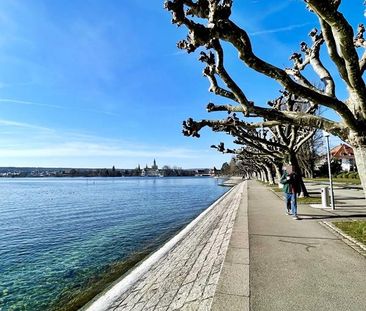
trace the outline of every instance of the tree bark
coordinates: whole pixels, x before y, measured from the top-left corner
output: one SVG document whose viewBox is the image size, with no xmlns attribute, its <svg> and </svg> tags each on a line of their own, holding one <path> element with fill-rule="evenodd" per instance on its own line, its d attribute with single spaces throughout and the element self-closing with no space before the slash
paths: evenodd
<svg viewBox="0 0 366 311">
<path fill-rule="evenodd" d="M 261 177 L 261 181 L 267 183 L 268 183 L 268 180 L 267 175 L 264 169 L 262 167 L 260 170 Z"/>
<path fill-rule="evenodd" d="M 357 169 L 361 182 L 363 188 L 365 199 L 366 197 L 366 145 L 361 145 L 359 146 L 354 146 L 354 153 Z"/>
<path fill-rule="evenodd" d="M 280 185 L 280 180 L 282 175 L 281 172 L 281 166 L 278 164 L 274 164 L 275 171 L 276 175 L 277 184 Z"/>
<path fill-rule="evenodd" d="M 272 174 L 271 167 L 268 165 L 263 166 L 265 167 L 266 173 L 268 178 L 267 178 L 270 185 L 273 185 L 274 183 L 274 179 Z"/>
</svg>

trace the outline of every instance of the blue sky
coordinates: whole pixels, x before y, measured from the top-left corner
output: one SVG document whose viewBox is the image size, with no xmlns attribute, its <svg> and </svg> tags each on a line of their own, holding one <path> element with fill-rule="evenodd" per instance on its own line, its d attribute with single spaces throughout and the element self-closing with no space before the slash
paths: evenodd
<svg viewBox="0 0 366 311">
<path fill-rule="evenodd" d="M 179 166 L 184 168 L 220 166 L 231 157 L 219 153 L 208 147 L 221 141 L 229 142 L 230 138 L 220 134 L 203 131 L 200 139 L 184 137 L 181 133 L 181 122 L 190 116 L 196 119 L 221 117 L 225 115 L 205 113 L 205 107 L 208 102 L 225 103 L 208 92 L 208 82 L 202 75 L 202 66 L 197 60 L 197 55 L 187 55 L 176 49 L 176 42 L 185 37 L 185 29 L 179 29 L 170 23 L 171 16 L 163 9 L 163 0 L 72 0 L 1 0 L 0 5 L 0 166 L 98 167 L 109 167 L 130 168 L 151 163 L 155 157 L 159 165 Z M 290 66 L 288 58 L 291 53 L 298 50 L 299 41 L 308 41 L 307 33 L 317 24 L 316 18 L 304 8 L 304 3 L 300 0 L 271 1 L 267 0 L 234 1 L 233 20 L 244 27 L 251 35 L 255 52 L 264 59 L 281 67 Z M 231 74 L 237 79 L 249 98 L 260 103 L 276 97 L 280 88 L 278 84 L 245 68 L 236 58 L 236 53 L 227 45 L 228 54 L 226 59 Z M 342 5 L 342 10 L 355 27 L 364 20 L 362 0 L 353 0 L 352 4 Z M 345 97 L 344 89 L 338 88 L 338 96 Z"/>
</svg>

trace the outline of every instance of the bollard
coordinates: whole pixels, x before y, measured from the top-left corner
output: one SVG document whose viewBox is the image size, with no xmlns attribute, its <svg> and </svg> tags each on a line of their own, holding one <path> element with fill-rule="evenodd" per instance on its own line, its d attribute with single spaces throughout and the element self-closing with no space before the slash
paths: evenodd
<svg viewBox="0 0 366 311">
<path fill-rule="evenodd" d="M 329 193 L 329 188 L 327 187 L 323 187 L 325 188 L 321 188 L 321 194 L 322 208 L 328 208 L 330 206 Z"/>
</svg>

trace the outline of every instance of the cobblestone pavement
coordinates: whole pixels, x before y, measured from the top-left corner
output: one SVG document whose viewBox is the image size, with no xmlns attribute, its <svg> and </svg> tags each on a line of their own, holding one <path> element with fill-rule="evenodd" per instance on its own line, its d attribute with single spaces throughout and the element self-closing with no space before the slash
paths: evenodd
<svg viewBox="0 0 366 311">
<path fill-rule="evenodd" d="M 244 189 L 245 182 L 235 187 L 225 196 L 196 224 L 194 228 L 167 253 L 159 260 L 110 306 L 108 310 L 118 311 L 141 310 L 147 311 L 154 310 L 210 310 L 216 288 L 229 244 L 234 222 Z"/>
</svg>

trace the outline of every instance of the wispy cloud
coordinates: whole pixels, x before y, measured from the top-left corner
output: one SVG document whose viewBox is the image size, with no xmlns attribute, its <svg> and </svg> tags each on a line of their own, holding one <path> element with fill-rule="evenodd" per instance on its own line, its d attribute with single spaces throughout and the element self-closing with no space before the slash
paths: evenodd
<svg viewBox="0 0 366 311">
<path fill-rule="evenodd" d="M 0 166 L 7 166 L 11 165 L 20 166 L 48 166 L 53 167 L 57 166 L 74 167 L 102 167 L 110 165 L 118 165 L 118 167 L 134 167 L 138 164 L 150 163 L 154 158 L 159 159 L 161 164 L 180 165 L 183 163 L 198 163 L 206 161 L 217 155 L 209 149 L 200 150 L 174 146 L 168 146 L 161 144 L 147 144 L 137 141 L 125 141 L 121 139 L 114 139 L 69 131 L 54 130 L 49 128 L 33 124 L 10 120 L 0 119 L 0 127 L 6 127 L 5 131 L 7 135 L 0 137 Z"/>
<path fill-rule="evenodd" d="M 311 25 L 313 23 L 304 23 L 300 24 L 296 24 L 278 28 L 263 30 L 250 33 L 251 36 L 265 35 L 266 34 L 282 32 L 290 31 L 294 29 L 300 28 Z"/>
<path fill-rule="evenodd" d="M 267 10 L 261 12 L 260 15 L 260 20 L 263 20 L 274 14 L 276 14 L 286 9 L 289 5 L 295 1 L 296 0 L 288 0 L 286 1 L 279 1 L 275 4 L 271 3 L 273 2 L 271 0 L 270 6 L 268 6 Z M 258 2 L 254 2 L 254 3 L 258 3 L 261 1 L 256 1 Z"/>
<path fill-rule="evenodd" d="M 54 108 L 63 109 L 64 107 L 57 105 L 49 104 L 45 104 L 31 101 L 27 101 L 15 99 L 5 98 L 0 98 L 0 102 L 5 103 L 11 103 L 25 105 L 38 106 L 43 107 L 47 107 Z"/>
<path fill-rule="evenodd" d="M 50 104 L 41 103 L 37 102 L 21 100 L 17 99 L 5 98 L 0 98 L 0 103 L 17 104 L 21 105 L 34 106 L 51 108 L 69 110 L 76 111 L 74 110 L 80 111 L 93 112 L 91 113 L 103 114 L 111 116 L 119 116 L 119 114 L 114 114 L 116 113 L 96 109 L 82 108 L 79 107 L 73 108 L 65 106 Z"/>
<path fill-rule="evenodd" d="M 7 126 L 20 128 L 27 129 L 31 129 L 45 131 L 53 131 L 52 129 L 45 127 L 32 124 L 28 123 L 19 122 L 10 120 L 2 119 L 0 119 L 0 126 Z"/>
<path fill-rule="evenodd" d="M 146 158 L 150 159 L 155 158 L 163 158 L 167 159 L 174 158 L 186 159 L 195 158 L 202 158 L 202 152 L 206 153 L 207 151 L 178 148 L 159 148 L 139 150 L 125 149 L 100 143 L 70 142 L 72 143 L 56 144 L 50 144 L 42 147 L 34 148 L 15 148 L 2 150 L 0 154 L 0 158 L 6 158 L 10 157 L 15 158 L 42 157 L 40 158 L 65 157 L 77 158 L 81 157 L 86 158 L 104 157 L 133 158 Z"/>
</svg>

